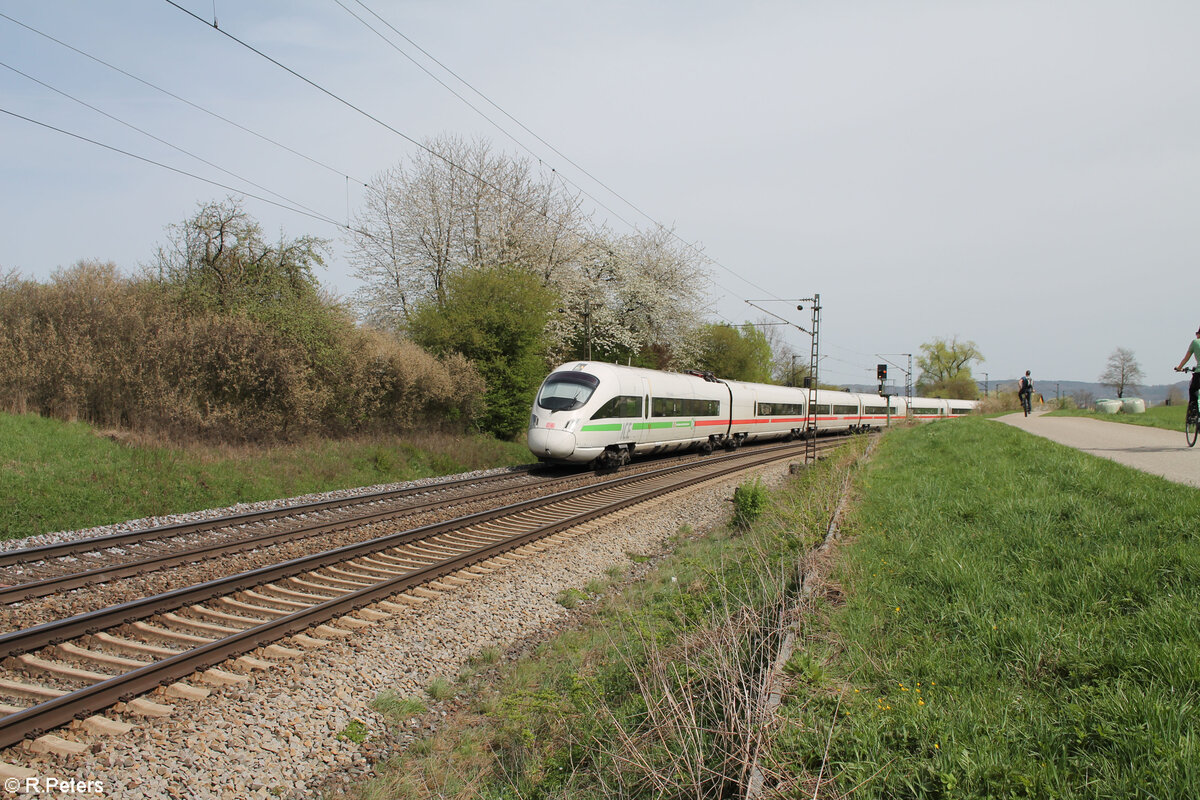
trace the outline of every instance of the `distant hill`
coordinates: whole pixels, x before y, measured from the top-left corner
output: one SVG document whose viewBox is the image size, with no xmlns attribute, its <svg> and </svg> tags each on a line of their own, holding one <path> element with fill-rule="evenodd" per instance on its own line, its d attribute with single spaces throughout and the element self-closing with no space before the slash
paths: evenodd
<svg viewBox="0 0 1200 800">
<path fill-rule="evenodd" d="M 1090 393 L 1092 399 L 1115 398 L 1116 394 L 1110 387 L 1095 382 L 1065 381 L 1055 381 L 1034 377 L 1035 390 L 1048 402 L 1059 396 L 1070 397 L 1082 392 Z M 1187 394 L 1188 379 L 1172 384 L 1138 386 L 1136 391 L 1126 393 L 1127 395 L 1143 398 L 1148 405 L 1160 405 L 1164 403 L 1172 386 L 1178 387 L 1185 399 Z M 992 392 L 1003 391 L 1016 392 L 1019 377 L 1008 380 L 992 381 L 989 387 Z M 851 391 L 871 393 L 878 392 L 878 384 L 852 384 L 846 387 Z M 887 387 L 889 393 L 903 394 L 905 387 L 891 385 Z"/>
</svg>

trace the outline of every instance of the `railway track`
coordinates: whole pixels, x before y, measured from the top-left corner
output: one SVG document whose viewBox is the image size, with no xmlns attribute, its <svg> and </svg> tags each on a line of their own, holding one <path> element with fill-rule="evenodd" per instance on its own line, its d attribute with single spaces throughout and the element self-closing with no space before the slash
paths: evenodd
<svg viewBox="0 0 1200 800">
<path fill-rule="evenodd" d="M 536 492 L 593 479 L 590 475 L 578 472 L 558 477 L 555 471 L 522 469 L 499 475 L 473 477 L 335 499 L 288 505 L 280 508 L 227 515 L 51 544 L 37 547 L 0 551 L 0 607 L 119 579 L 329 534 L 476 502 L 483 502 L 520 489 Z M 696 458 L 687 456 L 654 463 L 679 463 Z M 626 471 L 639 471 L 651 467 L 642 462 Z"/>
<path fill-rule="evenodd" d="M 37 736 L 78 718 L 89 719 L 94 730 L 120 733 L 128 724 L 92 715 L 117 704 L 125 714 L 155 715 L 168 712 L 161 706 L 138 696 L 164 685 L 168 695 L 199 698 L 208 690 L 179 681 L 189 675 L 212 684 L 244 682 L 247 676 L 213 666 L 237 658 L 235 670 L 262 668 L 268 663 L 245 654 L 263 647 L 266 655 L 293 655 L 388 617 L 399 602 L 417 602 L 429 589 L 444 591 L 550 547 L 571 527 L 686 486 L 796 455 L 804 446 L 784 444 L 615 478 L 445 522 L 400 532 L 92 612 L 50 622 L 0 636 L 0 714 L 0 748 Z M 291 636 L 291 649 L 275 644 Z"/>
<path fill-rule="evenodd" d="M 45 545 L 0 552 L 0 604 L 9 604 L 100 582 L 261 547 L 364 524 L 371 519 L 384 520 L 495 496 L 510 489 L 488 488 L 498 484 L 537 487 L 553 483 L 556 479 L 531 474 L 527 469 L 499 475 L 475 477 L 341 498 L 294 504 L 274 509 L 239 513 Z"/>
</svg>

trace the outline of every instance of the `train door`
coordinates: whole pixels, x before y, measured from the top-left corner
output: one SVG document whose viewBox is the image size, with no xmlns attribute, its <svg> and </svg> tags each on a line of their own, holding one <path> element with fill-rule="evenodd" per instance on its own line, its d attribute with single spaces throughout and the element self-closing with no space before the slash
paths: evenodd
<svg viewBox="0 0 1200 800">
<path fill-rule="evenodd" d="M 641 376 L 640 383 L 642 402 L 642 412 L 641 419 L 636 420 L 631 440 L 638 446 L 650 441 L 651 392 L 650 379 Z"/>
</svg>

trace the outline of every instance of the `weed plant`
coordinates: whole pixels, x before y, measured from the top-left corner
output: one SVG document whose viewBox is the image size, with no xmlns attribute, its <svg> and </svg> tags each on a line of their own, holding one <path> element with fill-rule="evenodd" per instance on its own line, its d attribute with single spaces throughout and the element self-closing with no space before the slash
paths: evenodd
<svg viewBox="0 0 1200 800">
<path fill-rule="evenodd" d="M 452 683 L 447 679 L 443 677 L 436 677 L 426 689 L 426 693 L 434 700 L 447 700 L 454 696 L 455 690 Z"/>
<path fill-rule="evenodd" d="M 418 699 L 407 697 L 402 697 L 393 691 L 389 690 L 378 695 L 370 704 L 372 709 L 391 720 L 395 724 L 402 724 L 411 718 L 424 714 L 427 710 L 426 705 Z"/>
<path fill-rule="evenodd" d="M 822 687 L 797 687 L 784 706 L 791 724 L 782 726 L 771 757 L 777 773 L 832 776 L 822 796 L 866 798 L 1183 798 L 1200 796 L 1200 526 L 1200 493 L 978 418 L 894 432 L 886 438 L 862 487 L 863 500 L 845 530 L 855 541 L 841 550 L 837 579 L 846 589 L 846 602 L 808 625 L 809 648 L 822 654 Z"/>
<path fill-rule="evenodd" d="M 735 490 L 733 496 L 734 511 L 733 518 L 733 525 L 738 528 L 745 529 L 750 527 L 765 511 L 769 502 L 769 495 L 760 478 L 756 477 L 751 481 L 739 485 Z"/>
</svg>

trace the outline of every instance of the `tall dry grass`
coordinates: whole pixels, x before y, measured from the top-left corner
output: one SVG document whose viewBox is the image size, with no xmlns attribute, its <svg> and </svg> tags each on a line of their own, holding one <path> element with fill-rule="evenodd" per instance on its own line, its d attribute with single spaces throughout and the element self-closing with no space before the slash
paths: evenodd
<svg viewBox="0 0 1200 800">
<path fill-rule="evenodd" d="M 308 337 L 242 314 L 201 310 L 180 302 L 169 286 L 147 279 L 124 277 L 113 264 L 87 261 L 55 273 L 47 283 L 24 280 L 11 272 L 0 280 L 0 409 L 186 438 L 240 441 L 280 440 L 313 433 L 394 432 L 429 426 L 468 427 L 480 414 L 484 384 L 475 368 L 461 356 L 437 359 L 415 345 L 357 327 L 346 313 L 331 303 L 319 310 L 321 318 Z"/>
</svg>

